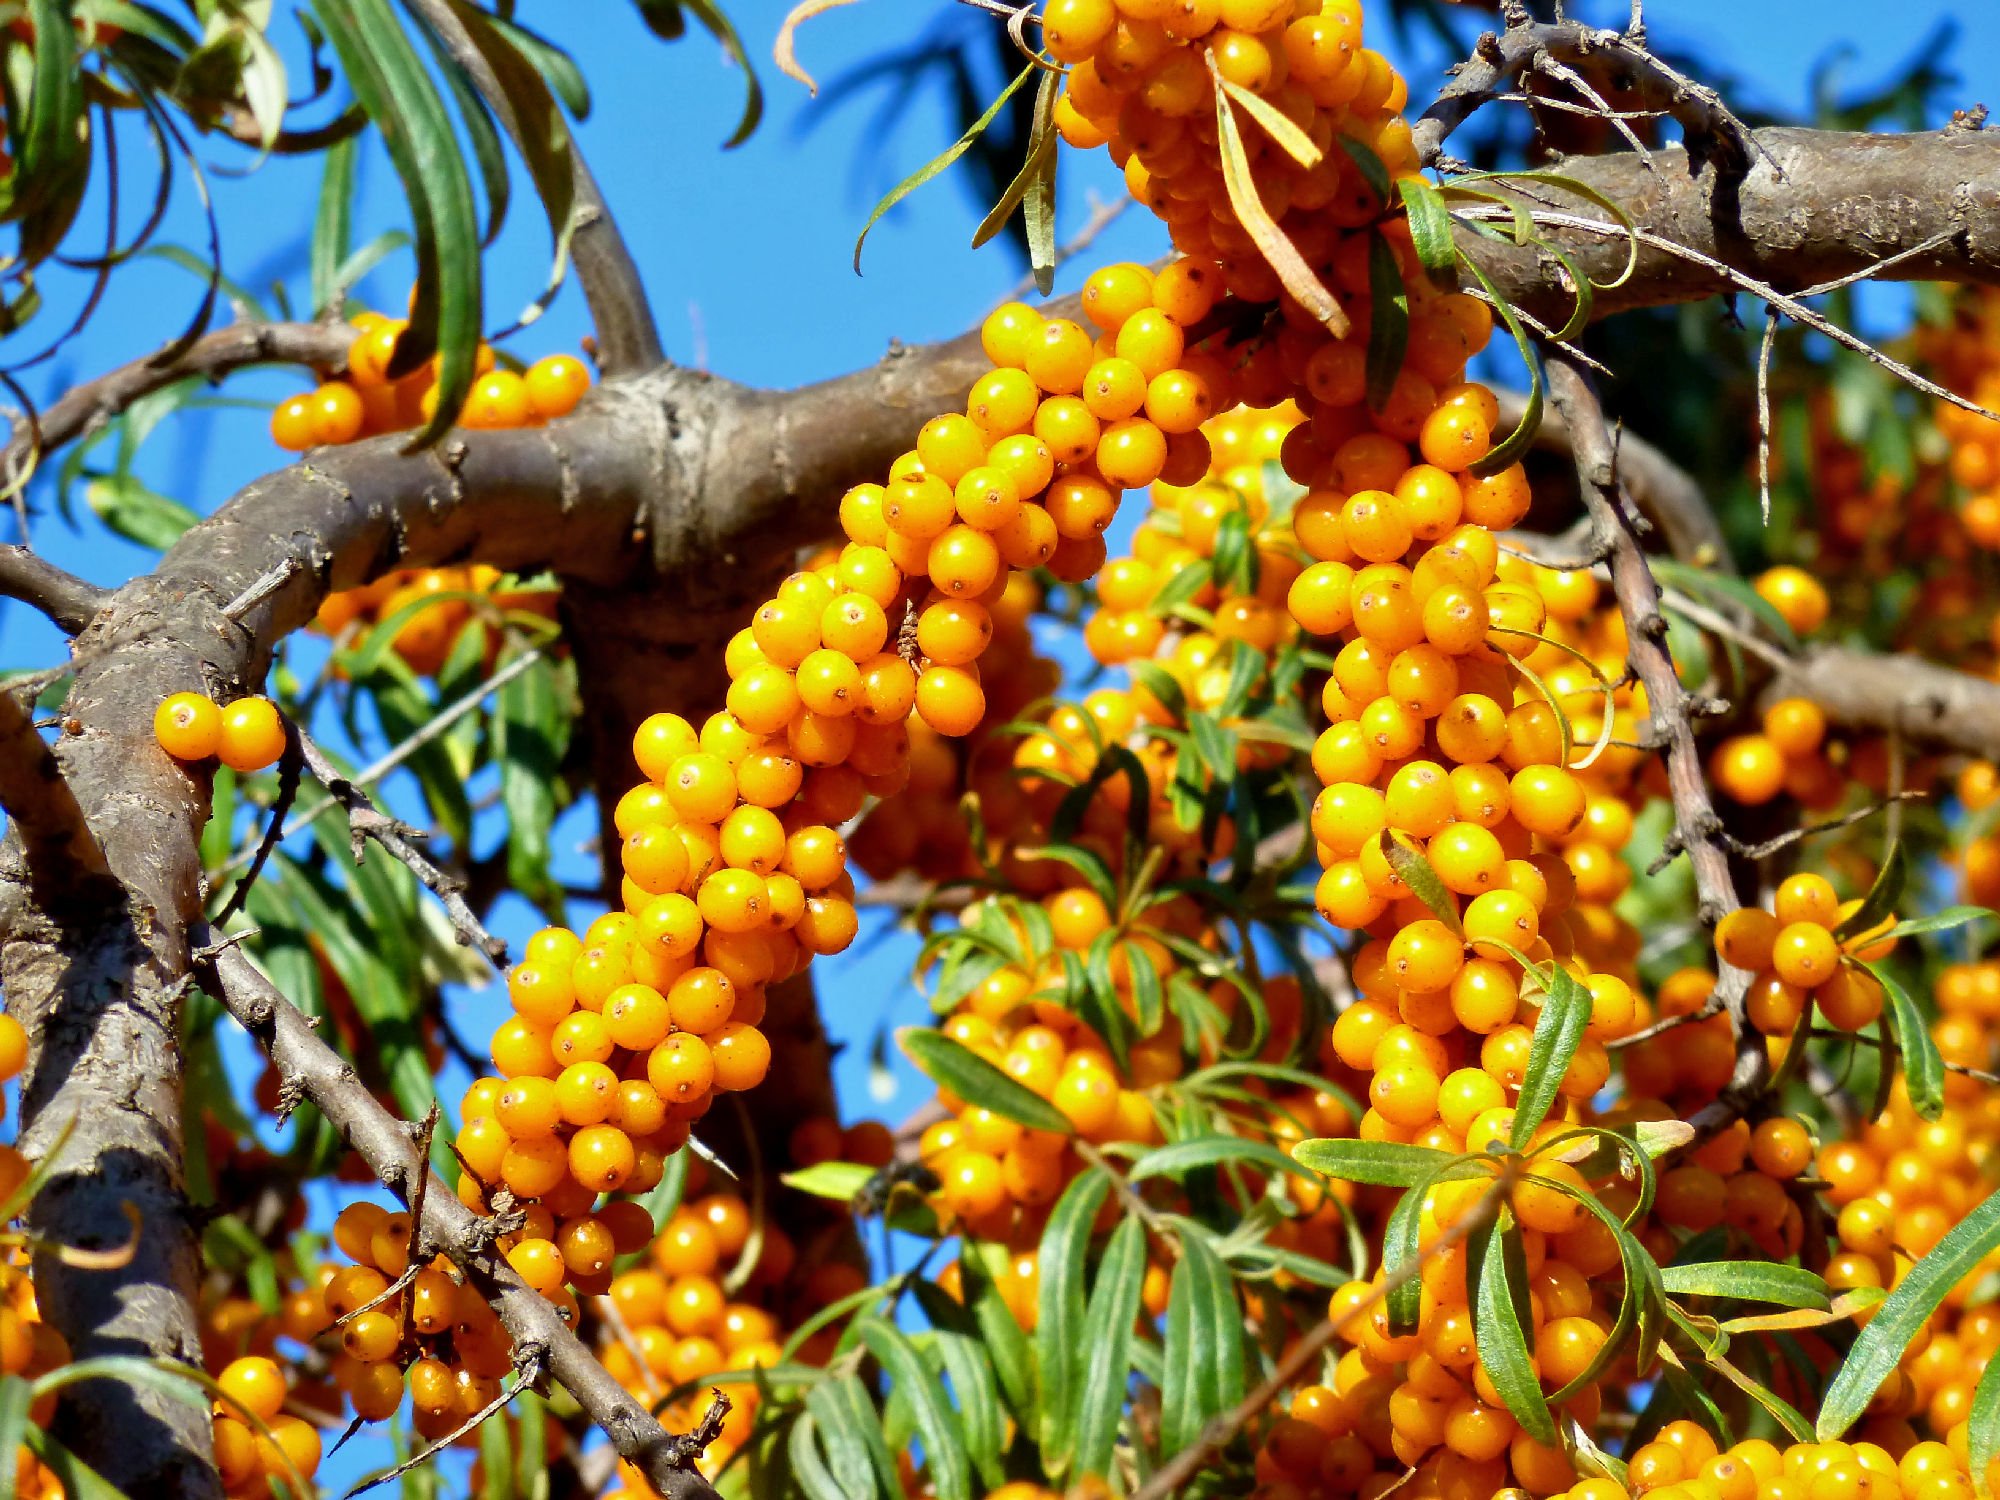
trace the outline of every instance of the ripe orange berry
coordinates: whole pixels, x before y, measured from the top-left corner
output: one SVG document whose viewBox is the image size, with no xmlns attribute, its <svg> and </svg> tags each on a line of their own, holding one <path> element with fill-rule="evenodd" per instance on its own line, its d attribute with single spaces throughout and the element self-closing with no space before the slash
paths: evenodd
<svg viewBox="0 0 2000 1500">
<path fill-rule="evenodd" d="M 253 772 L 274 764 L 284 753 L 287 742 L 286 726 L 275 704 L 260 696 L 236 700 L 222 709 L 215 753 L 224 764 L 240 772 Z"/>
<path fill-rule="evenodd" d="M 1825 621 L 1830 610 L 1830 602 L 1824 588 L 1817 579 L 1800 568 L 1784 565 L 1767 570 L 1752 582 L 1756 592 L 1778 612 L 1796 634 L 1806 635 L 1816 631 Z"/>
<path fill-rule="evenodd" d="M 586 366 L 573 356 L 557 354 L 543 357 L 529 366 L 524 377 L 527 399 L 534 415 L 546 421 L 569 414 L 589 390 L 590 376 Z"/>
<path fill-rule="evenodd" d="M 207 695 L 191 692 L 171 694 L 159 704 L 154 717 L 154 731 L 161 748 L 174 758 L 185 761 L 202 760 L 218 753 L 221 740 L 222 711 Z"/>
</svg>

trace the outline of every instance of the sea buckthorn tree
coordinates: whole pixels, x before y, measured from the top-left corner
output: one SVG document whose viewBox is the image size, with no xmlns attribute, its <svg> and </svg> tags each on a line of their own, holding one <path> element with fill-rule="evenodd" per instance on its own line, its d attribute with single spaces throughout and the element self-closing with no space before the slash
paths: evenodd
<svg viewBox="0 0 2000 1500">
<path fill-rule="evenodd" d="M 1808 122 L 1749 116 L 1624 6 L 1606 27 L 1521 0 L 980 0 L 838 91 L 949 74 L 962 135 L 866 220 L 963 162 L 1030 277 L 964 336 L 796 391 L 761 390 L 667 360 L 640 268 L 571 131 L 592 100 L 562 41 L 593 22 L 461 0 L 317 0 L 308 8 L 5 0 L 0 15 L 8 500 L 0 592 L 64 639 L 0 683 L 0 1082 L 17 1078 L 14 1140 L 0 1147 L 0 1495 L 296 1497 L 392 1480 L 414 1495 L 863 1498 L 1250 1495 L 1266 1500 L 1963 1500 L 1990 1492 L 2000 1440 L 2000 707 L 2000 140 L 1931 65 Z M 158 232 L 213 148 L 248 170 L 319 173 L 302 274 L 269 301 Z M 814 961 L 898 933 L 933 1020 L 886 1037 L 935 1088 L 915 1113 L 880 1121 L 835 1094 L 825 1016 L 884 1018 L 890 998 Z M 156 428 L 189 430 L 251 366 L 297 377 L 269 411 L 270 471 L 229 499 L 152 491 L 133 457 Z M 707 0 L 640 0 L 659 39 L 706 33 L 747 82 L 733 144 L 758 128 L 772 66 L 804 86 L 824 0 L 753 36 Z M 198 271 L 196 316 L 132 333 L 130 363 L 32 387 L 142 255 Z M 481 282 L 518 172 L 552 232 L 548 288 L 505 328 Z M 146 547 L 135 576 L 83 578 L 35 548 L 54 526 Z M 1058 165 L 1109 160 L 1124 194 L 1058 244 Z M 366 167 L 394 175 L 400 226 L 357 246 L 357 182 Z M 573 279 L 594 330 L 579 350 L 538 341 L 540 311 Z M 564 875 L 554 830 L 569 808 L 592 821 L 594 879 Z M 134 218 L 118 126 L 152 144 L 153 206 Z M 356 286 L 407 248 L 408 303 L 366 307 Z M 1138 258 L 1094 260 L 1096 236 L 1121 214 L 1153 231 Z M 1432 89 L 1417 19 L 1456 62 Z M 968 85 L 996 55 L 1012 80 L 990 101 Z M 801 224 L 801 256 L 849 227 Z"/>
</svg>

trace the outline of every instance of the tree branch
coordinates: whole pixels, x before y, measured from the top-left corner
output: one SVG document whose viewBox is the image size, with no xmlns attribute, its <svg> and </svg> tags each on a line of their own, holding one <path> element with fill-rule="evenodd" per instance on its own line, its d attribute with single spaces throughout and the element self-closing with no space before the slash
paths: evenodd
<svg viewBox="0 0 2000 1500">
<path fill-rule="evenodd" d="M 1618 478 L 1618 454 L 1598 401 L 1580 364 L 1564 350 L 1551 350 L 1548 371 L 1551 404 L 1563 415 L 1573 443 L 1581 492 L 1596 532 L 1608 546 L 1613 587 L 1626 628 L 1630 665 L 1646 692 L 1652 721 L 1664 741 L 1664 760 L 1676 822 L 1675 839 L 1688 856 L 1694 871 L 1700 919 L 1709 929 L 1739 906 L 1726 833 L 1709 795 L 1690 703 L 1668 648 L 1659 587 L 1641 548 L 1638 517 Z M 1696 1131 L 1710 1134 L 1741 1114 L 1769 1078 L 1769 1060 L 1762 1036 L 1744 1014 L 1751 974 L 1717 959 L 1719 978 L 1713 1004 L 1728 1013 L 1737 1042 L 1737 1066 L 1721 1097 L 1697 1113 Z"/>
<path fill-rule="evenodd" d="M 1603 224 L 1603 232 L 1545 226 L 1544 232 L 1597 287 L 1591 313 L 1596 320 L 1635 308 L 1700 300 L 1732 291 L 1731 270 L 1792 295 L 1860 272 L 1888 279 L 2000 284 L 2000 130 L 1866 134 L 1796 128 L 1759 130 L 1760 159 L 1738 175 L 1711 161 L 1695 162 L 1682 147 L 1654 151 L 1655 171 L 1631 153 L 1571 158 L 1553 168 L 1621 206 L 1641 235 L 1685 249 L 1715 265 L 1642 242 L 1631 274 L 1620 281 L 1632 246 L 1625 230 L 1597 203 L 1546 184 L 1482 184 L 1520 196 L 1525 205 Z M 1515 305 L 1559 326 L 1575 307 L 1564 266 L 1538 247 L 1483 237 L 1461 226 L 1458 242 Z"/>
<path fill-rule="evenodd" d="M 92 585 L 42 558 L 25 545 L 0 545 L 0 596 L 14 598 L 38 610 L 67 634 L 77 634 L 110 596 L 110 591 Z"/>
<path fill-rule="evenodd" d="M 476 949 L 504 971 L 508 961 L 507 943 L 489 932 L 465 901 L 463 878 L 443 871 L 416 842 L 422 832 L 381 810 L 370 796 L 342 774 L 339 768 L 303 730 L 293 726 L 306 765 L 347 814 L 356 862 L 361 861 L 363 839 L 373 839 L 384 851 L 410 869 L 420 883 L 443 903 L 459 941 Z M 274 809 L 274 828 L 282 825 L 283 813 Z"/>
<path fill-rule="evenodd" d="M 572 188 L 570 256 L 596 331 L 599 365 L 608 380 L 641 374 L 664 363 L 663 345 L 636 264 L 571 132 L 568 136 Z M 526 155 L 524 127 L 479 40 L 445 0 L 411 0 L 411 6 L 438 38 L 453 62 L 463 70 L 515 145 Z"/>
<path fill-rule="evenodd" d="M 1618 113 L 1607 107 L 1580 71 L 1587 68 L 1622 91 L 1635 91 L 1650 108 L 1677 121 L 1700 162 L 1720 154 L 1727 169 L 1739 172 L 1762 147 L 1713 90 L 1685 77 L 1646 48 L 1642 27 L 1631 35 L 1574 22 L 1536 23 L 1523 17 L 1497 36 L 1489 32 L 1480 36 L 1472 57 L 1455 69 L 1454 78 L 1416 123 L 1411 134 L 1422 165 L 1437 166 L 1445 139 L 1482 106 L 1499 98 L 1514 80 L 1537 70 L 1571 83 L 1596 107 L 1586 111 L 1622 124 Z M 1651 169 L 1654 157 L 1627 132 L 1639 160 Z"/>
<path fill-rule="evenodd" d="M 35 418 L 18 418 L 0 460 L 0 477 L 13 486 L 22 483 L 38 459 L 99 428 L 142 397 L 195 374 L 214 379 L 239 368 L 274 363 L 337 369 L 344 365 L 357 330 L 342 322 L 297 323 L 241 322 L 202 336 L 178 359 L 162 365 L 157 355 L 145 356 L 73 388 Z"/>
<path fill-rule="evenodd" d="M 189 973 L 187 930 L 200 919 L 204 890 L 197 840 L 209 808 L 208 770 L 171 761 L 154 742 L 151 717 L 162 696 L 186 688 L 230 698 L 261 683 L 276 641 L 308 620 L 329 588 L 354 586 L 397 564 L 441 565 L 473 556 L 522 571 L 548 566 L 578 579 L 604 581 L 641 565 L 649 501 L 675 467 L 667 404 L 695 405 L 676 371 L 595 394 L 580 412 L 540 430 L 455 434 L 426 455 L 404 455 L 395 436 L 321 453 L 253 485 L 182 537 L 153 574 L 121 588 L 73 644 L 75 682 L 64 710 L 67 732 L 52 751 L 117 880 L 108 897 L 73 915 L 40 901 L 17 825 L 0 855 L 0 987 L 30 1036 L 30 1061 L 23 1087 L 21 1149 L 55 1168 L 29 1215 L 39 1243 L 85 1246 L 123 1241 L 128 1203 L 147 1227 L 131 1263 L 112 1269 L 68 1265 L 58 1253 L 36 1256 L 39 1305 L 80 1359 L 119 1352 L 200 1360 L 197 1241 L 183 1186 L 180 1008 Z M 127 1494 L 218 1495 L 207 1416 L 143 1386 L 103 1379 L 65 1390 L 56 1428 L 72 1448 Z M 227 610 L 276 570 L 286 579 L 232 617 Z"/>
<path fill-rule="evenodd" d="M 1910 654 L 1877 654 L 1828 645 L 1809 649 L 1776 675 L 1765 693 L 1767 701 L 1798 696 L 1818 704 L 1831 723 L 1851 729 L 1901 733 L 1913 739 L 1982 758 L 2000 758 L 2000 683 L 1942 666 Z"/>
<path fill-rule="evenodd" d="M 196 961 L 228 1013 L 256 1038 L 285 1082 L 313 1102 L 380 1179 L 406 1206 L 416 1204 L 421 1213 L 421 1233 L 477 1283 L 513 1339 L 517 1364 L 537 1355 L 607 1436 L 619 1454 L 639 1468 L 666 1500 L 713 1500 L 714 1492 L 693 1468 L 700 1451 L 690 1440 L 669 1433 L 606 1371 L 562 1319 L 554 1305 L 526 1284 L 496 1249 L 494 1226 L 465 1207 L 449 1189 L 434 1180 L 420 1192 L 429 1171 L 408 1127 L 380 1105 L 337 1053 L 318 1037 L 310 1022 L 233 944 L 210 945 L 206 928 L 193 934 L 203 944 Z"/>
</svg>

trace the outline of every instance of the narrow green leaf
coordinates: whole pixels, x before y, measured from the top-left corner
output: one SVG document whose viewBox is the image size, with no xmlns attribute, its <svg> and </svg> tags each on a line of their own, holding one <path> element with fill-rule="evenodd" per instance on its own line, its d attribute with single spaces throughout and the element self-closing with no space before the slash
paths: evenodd
<svg viewBox="0 0 2000 1500">
<path fill-rule="evenodd" d="M 1451 1161 L 1448 1153 L 1428 1147 L 1385 1141 L 1366 1141 L 1344 1138 L 1309 1139 L 1292 1148 L 1292 1159 L 1322 1175 L 1360 1184 L 1412 1187 L 1436 1172 Z"/>
<path fill-rule="evenodd" d="M 1212 554 L 1211 565 L 1214 579 L 1225 588 L 1237 594 L 1253 594 L 1258 587 L 1259 562 L 1251 535 L 1250 516 L 1246 510 L 1238 508 L 1225 513 L 1217 528 Z"/>
<path fill-rule="evenodd" d="M 787 1439 L 787 1452 L 795 1478 L 811 1500 L 867 1500 L 878 1493 L 864 1453 L 855 1442 L 827 1444 L 827 1453 L 822 1456 L 819 1423 L 809 1409 L 793 1423 Z M 857 1454 L 861 1461 L 857 1468 L 851 1461 Z"/>
<path fill-rule="evenodd" d="M 1840 942 L 1865 932 L 1891 917 L 1907 883 L 1908 861 L 1901 839 L 1892 844 L 1874 882 L 1858 907 L 1835 927 L 1833 935 Z"/>
<path fill-rule="evenodd" d="M 1457 254 L 1450 213 L 1436 187 L 1420 176 L 1408 176 L 1398 180 L 1397 185 L 1405 207 L 1412 244 L 1420 262 L 1438 286 L 1456 285 Z"/>
<path fill-rule="evenodd" d="M 1164 1456 L 1180 1452 L 1194 1442 L 1208 1421 L 1233 1408 L 1243 1398 L 1245 1379 L 1243 1317 L 1229 1271 L 1200 1234 L 1184 1231 L 1181 1236 L 1182 1255 L 1172 1275 L 1165 1334 L 1160 1423 L 1160 1451 Z"/>
<path fill-rule="evenodd" d="M 415 230 L 419 274 L 409 331 L 401 341 L 391 375 L 399 375 L 437 352 L 436 411 L 410 445 L 425 447 L 442 435 L 456 418 L 474 375 L 474 359 L 481 332 L 481 287 L 477 211 L 460 146 L 435 85 L 385 0 L 315 0 L 314 12 L 341 61 L 350 87 L 379 129 L 404 188 Z"/>
<path fill-rule="evenodd" d="M 1232 1163 L 1241 1163 L 1315 1183 L 1315 1172 L 1272 1143 L 1252 1138 L 1219 1133 L 1198 1136 L 1151 1149 L 1135 1162 L 1126 1176 L 1134 1183 L 1162 1176 L 1177 1176 L 1190 1171 Z"/>
<path fill-rule="evenodd" d="M 1776 643 L 1788 651 L 1798 651 L 1798 637 L 1784 617 L 1743 578 L 1663 557 L 1652 560 L 1655 576 L 1666 586 L 1740 608 L 1755 618 Z"/>
<path fill-rule="evenodd" d="M 1547 992 L 1533 1036 L 1524 1081 L 1516 1102 L 1510 1141 L 1515 1150 L 1524 1149 L 1556 1100 L 1563 1079 L 1591 1019 L 1592 1003 L 1588 990 L 1556 961 L 1533 968 Z"/>
<path fill-rule="evenodd" d="M 1927 917 L 1913 919 L 1898 923 L 1884 934 L 1885 940 L 1952 930 L 1977 920 L 1991 918 L 1996 915 L 1990 908 L 1958 904 Z"/>
<path fill-rule="evenodd" d="M 966 1303 L 976 1321 L 1004 1400 L 1024 1424 L 1031 1415 L 1033 1396 L 1033 1357 L 1028 1337 L 1001 1294 L 994 1272 L 996 1264 L 1005 1265 L 1006 1247 L 968 1241 L 960 1265 Z"/>
<path fill-rule="evenodd" d="M 125 1493 L 105 1479 L 92 1467 L 77 1457 L 47 1430 L 31 1423 L 27 1427 L 22 1439 L 39 1460 L 52 1471 L 61 1483 L 66 1500 L 129 1500 Z"/>
<path fill-rule="evenodd" d="M 1908 991 L 1879 963 L 1862 964 L 1882 987 L 1888 1002 L 1888 1017 L 1901 1056 L 1905 1084 L 1913 1107 L 1924 1120 L 1937 1120 L 1943 1109 L 1945 1073 L 1943 1060 L 1923 1014 Z"/>
<path fill-rule="evenodd" d="M 1527 1330 L 1533 1325 L 1526 1312 L 1528 1290 L 1526 1264 L 1519 1230 L 1512 1225 L 1511 1216 L 1503 1213 L 1487 1228 L 1470 1239 L 1467 1278 L 1475 1289 L 1473 1311 L 1475 1336 L 1480 1358 L 1497 1392 L 1524 1431 L 1535 1440 L 1553 1446 L 1558 1441 L 1554 1420 L 1535 1373 Z"/>
<path fill-rule="evenodd" d="M 1544 403 L 1544 380 L 1541 363 L 1530 339 L 1516 312 L 1475 259 L 1468 259 L 1463 262 L 1472 272 L 1492 301 L 1492 305 L 1514 339 L 1529 374 L 1530 386 L 1522 417 L 1514 430 L 1492 448 L 1484 458 L 1472 465 L 1470 471 L 1477 477 L 1486 477 L 1507 469 L 1525 452 L 1539 427 Z"/>
<path fill-rule="evenodd" d="M 1763 1261 L 1745 1260 L 1686 1263 L 1664 1266 L 1660 1272 L 1663 1286 L 1669 1294 L 1709 1296 L 1763 1302 L 1790 1307 L 1823 1310 L 1830 1304 L 1826 1283 L 1816 1274 L 1804 1268 Z"/>
<path fill-rule="evenodd" d="M 861 1339 L 880 1363 L 900 1396 L 908 1402 L 924 1451 L 929 1478 L 937 1500 L 972 1500 L 972 1478 L 969 1458 L 959 1422 L 943 1390 L 909 1340 L 900 1330 L 880 1320 L 870 1319 L 861 1324 Z"/>
<path fill-rule="evenodd" d="M 1824 1396 L 1815 1432 L 1822 1443 L 1838 1439 L 1866 1408 L 1911 1341 L 1946 1295 L 2000 1244 L 2000 1193 L 1985 1199 L 1912 1266 L 1899 1285 L 1883 1301 L 1842 1362 Z"/>
<path fill-rule="evenodd" d="M 1031 63 L 1015 76 L 987 108 L 950 147 L 891 189 L 871 212 L 856 241 L 853 262 L 856 273 L 860 274 L 862 249 L 868 234 L 885 214 L 911 192 L 924 185 L 954 164 L 991 125 L 1011 97 L 1040 69 Z"/>
<path fill-rule="evenodd" d="M 2000 1360 L 1989 1358 L 1975 1388 L 1971 1410 L 1968 1415 L 1968 1465 L 1975 1491 L 1982 1496 L 1990 1494 L 1989 1469 L 1996 1452 L 2000 1452 Z"/>
<path fill-rule="evenodd" d="M 932 1328 L 929 1340 L 941 1359 L 962 1424 L 967 1453 L 986 1490 L 999 1487 L 1005 1480 L 1001 1459 L 1006 1440 L 1005 1423 L 995 1371 L 981 1342 L 980 1327 L 973 1314 L 934 1283 L 918 1278 L 911 1286 Z"/>
<path fill-rule="evenodd" d="M 1374 150 L 1349 135 L 1342 134 L 1335 136 L 1335 141 L 1358 169 L 1379 202 L 1386 206 L 1392 198 L 1393 185 L 1386 165 Z"/>
<path fill-rule="evenodd" d="M 976 228 L 971 243 L 973 248 L 981 247 L 1002 231 L 1045 166 L 1045 159 L 1055 157 L 1059 141 L 1053 125 L 1053 109 L 1061 87 L 1061 75 L 1045 71 L 1038 86 L 1023 163 L 998 200 Z"/>
<path fill-rule="evenodd" d="M 1028 1128 L 1066 1134 L 1073 1132 L 1068 1119 L 1050 1103 L 948 1035 L 925 1027 L 902 1027 L 897 1033 L 898 1044 L 913 1063 L 938 1085 L 952 1091 L 969 1104 L 987 1108 Z"/>
<path fill-rule="evenodd" d="M 1146 1259 L 1145 1229 L 1135 1214 L 1122 1220 L 1110 1237 L 1089 1302 L 1084 1324 L 1084 1366 L 1077 1421 L 1075 1472 L 1078 1477 L 1109 1475 L 1130 1376 L 1134 1320 L 1138 1314 Z"/>
<path fill-rule="evenodd" d="M 0 1452 L 11 1456 L 17 1452 L 28 1424 L 28 1414 L 33 1401 L 33 1394 L 28 1382 L 19 1376 L 10 1374 L 0 1379 Z M 10 1461 L 0 1464 L 0 1500 L 15 1500 L 17 1474 L 16 1465 Z"/>
<path fill-rule="evenodd" d="M 87 504 L 112 532 L 150 550 L 164 552 L 201 519 L 184 505 L 154 491 L 130 473 L 109 475 L 90 481 L 84 490 Z"/>
<path fill-rule="evenodd" d="M 557 663 L 547 659 L 506 683 L 497 696 L 495 717 L 502 800 L 508 815 L 507 868 L 513 887 L 550 912 L 560 912 L 562 896 L 550 873 L 550 835 L 557 811 L 555 789 L 572 722 L 557 691 Z"/>
<path fill-rule="evenodd" d="M 1409 296 L 1396 258 L 1388 240 L 1379 229 L 1370 230 L 1369 273 L 1371 316 L 1365 366 L 1367 404 L 1370 411 L 1378 413 L 1384 408 L 1402 371 L 1410 330 Z"/>
<path fill-rule="evenodd" d="M 1092 1223 L 1112 1184 L 1102 1171 L 1088 1170 L 1073 1180 L 1058 1200 L 1044 1230 L 1039 1251 L 1038 1319 L 1035 1333 L 1038 1380 L 1037 1405 L 1040 1415 L 1039 1444 L 1052 1479 L 1067 1470 L 1075 1439 L 1075 1416 L 1082 1389 L 1086 1264 Z"/>
<path fill-rule="evenodd" d="M 726 54 L 744 71 L 746 94 L 744 108 L 734 132 L 724 143 L 724 149 L 734 148 L 748 139 L 761 120 L 764 102 L 761 82 L 733 24 L 716 0 L 679 0 L 722 46 Z"/>
<path fill-rule="evenodd" d="M 1394 873 L 1429 910 L 1456 935 L 1463 936 L 1463 930 L 1456 901 L 1424 854 L 1398 841 L 1386 827 L 1378 837 L 1378 848 Z"/>
<path fill-rule="evenodd" d="M 1209 559 L 1198 559 L 1180 567 L 1156 593 L 1146 606 L 1148 613 L 1161 618 L 1171 617 L 1179 607 L 1186 604 L 1210 584 L 1216 575 Z M 1173 685 L 1175 693 L 1179 692 L 1178 683 L 1158 665 L 1150 661 L 1141 660 L 1130 663 L 1133 668 L 1144 667 L 1149 672 Z M 1185 716 L 1177 713 L 1177 719 Z"/>
<path fill-rule="evenodd" d="M 358 146 L 352 137 L 336 143 L 326 151 L 310 251 L 311 300 L 316 313 L 337 316 L 340 310 L 334 307 L 338 269 L 352 253 L 352 211 Z"/>
</svg>

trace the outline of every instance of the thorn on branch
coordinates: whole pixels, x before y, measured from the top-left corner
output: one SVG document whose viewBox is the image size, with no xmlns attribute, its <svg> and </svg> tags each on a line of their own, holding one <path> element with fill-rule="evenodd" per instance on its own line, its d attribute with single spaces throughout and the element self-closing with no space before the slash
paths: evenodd
<svg viewBox="0 0 2000 1500">
<path fill-rule="evenodd" d="M 240 624 L 244 615 L 276 593 L 301 571 L 303 564 L 296 555 L 288 555 L 254 581 L 223 609 L 224 616 Z"/>
<path fill-rule="evenodd" d="M 497 967 L 504 969 L 508 960 L 508 945 L 488 931 L 463 897 L 464 881 L 440 868 L 414 841 L 424 835 L 378 808 L 366 792 L 349 780 L 303 730 L 292 727 L 306 764 L 325 787 L 333 800 L 347 812 L 357 863 L 361 860 L 362 839 L 371 839 L 412 871 L 422 885 L 439 898 L 450 918 L 458 941 L 483 953 Z"/>
</svg>

